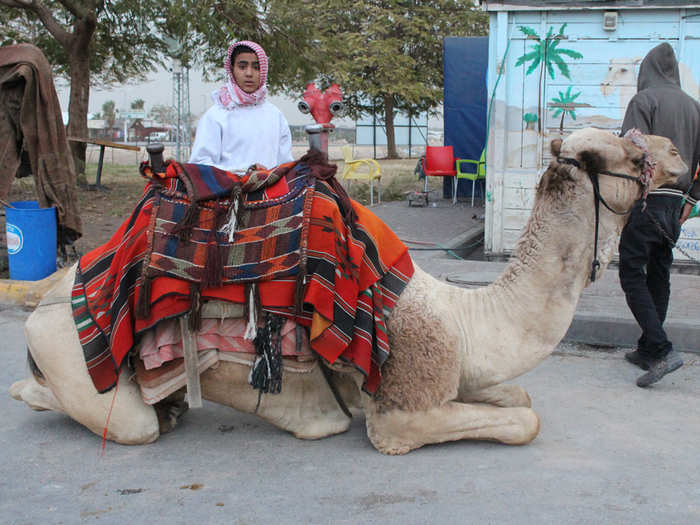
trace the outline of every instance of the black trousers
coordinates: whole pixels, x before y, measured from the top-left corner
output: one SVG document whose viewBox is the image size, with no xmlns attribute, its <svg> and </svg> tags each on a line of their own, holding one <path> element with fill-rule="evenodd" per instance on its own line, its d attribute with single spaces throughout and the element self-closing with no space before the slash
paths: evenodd
<svg viewBox="0 0 700 525">
<path fill-rule="evenodd" d="M 637 348 L 640 354 L 648 358 L 658 359 L 663 357 L 672 350 L 672 345 L 663 328 L 670 296 L 670 269 L 673 261 L 672 244 L 652 221 L 649 215 L 655 217 L 661 227 L 675 243 L 680 235 L 680 218 L 682 199 L 676 196 L 656 195 L 649 195 L 647 199 L 647 210 L 642 212 L 641 201 L 636 204 L 632 211 L 628 222 L 622 232 L 619 248 L 620 263 L 619 268 L 619 276 L 622 288 L 625 293 L 627 303 L 642 331 Z"/>
</svg>

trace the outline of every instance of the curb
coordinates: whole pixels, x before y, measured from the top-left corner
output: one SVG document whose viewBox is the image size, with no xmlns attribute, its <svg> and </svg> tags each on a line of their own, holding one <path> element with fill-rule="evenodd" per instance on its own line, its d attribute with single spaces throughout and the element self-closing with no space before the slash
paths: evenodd
<svg viewBox="0 0 700 525">
<path fill-rule="evenodd" d="M 46 292 L 54 286 L 68 271 L 69 267 L 65 267 L 57 271 L 45 278 L 37 281 L 29 281 L 5 279 L 0 279 L 0 304 L 19 306 L 29 308 L 33 308 L 37 306 Z"/>
</svg>

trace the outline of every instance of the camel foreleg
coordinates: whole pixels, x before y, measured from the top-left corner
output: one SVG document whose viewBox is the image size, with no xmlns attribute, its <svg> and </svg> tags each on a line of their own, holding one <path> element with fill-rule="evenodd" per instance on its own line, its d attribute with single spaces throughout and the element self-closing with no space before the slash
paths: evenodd
<svg viewBox="0 0 700 525">
<path fill-rule="evenodd" d="M 19 401 L 24 401 L 32 410 L 39 411 L 43 411 L 48 410 L 65 413 L 65 411 L 51 390 L 45 386 L 41 385 L 31 373 L 27 378 L 16 382 L 12 384 L 9 390 L 10 396 Z"/>
<path fill-rule="evenodd" d="M 514 407 L 506 408 L 484 405 L 474 405 L 451 401 L 439 407 L 413 412 L 395 409 L 379 414 L 371 401 L 367 405 L 367 431 L 372 444 L 381 452 L 387 454 L 404 454 L 423 445 L 468 439 L 495 441 L 512 445 L 524 445 L 533 440 L 539 432 L 539 418 L 532 409 L 525 407 Z"/>
<path fill-rule="evenodd" d="M 476 391 L 463 391 L 460 389 L 457 400 L 463 403 L 484 403 L 501 407 L 531 407 L 531 399 L 527 392 L 522 388 L 516 385 L 508 384 L 498 384 Z"/>
</svg>

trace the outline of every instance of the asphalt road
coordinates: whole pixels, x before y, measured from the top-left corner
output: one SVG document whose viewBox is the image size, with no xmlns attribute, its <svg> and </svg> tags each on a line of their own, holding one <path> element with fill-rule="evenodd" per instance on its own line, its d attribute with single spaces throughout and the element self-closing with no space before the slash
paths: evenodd
<svg viewBox="0 0 700 525">
<path fill-rule="evenodd" d="M 203 409 L 188 412 L 179 428 L 150 445 L 131 447 L 107 443 L 103 453 L 100 438 L 61 414 L 33 411 L 7 394 L 10 384 L 25 375 L 24 311 L 0 307 L 0 409 L 5 423 L 0 427 L 0 524 L 109 523 L 230 524 L 359 524 L 382 523 L 419 524 L 602 524 L 695 524 L 700 523 L 700 359 L 697 354 L 684 354 L 687 365 L 646 391 L 633 385 L 639 372 L 622 359 L 622 349 L 603 353 L 572 344 L 560 345 L 554 355 L 517 381 L 528 390 L 542 422 L 537 440 L 521 448 L 490 443 L 462 442 L 426 447 L 399 457 L 382 456 L 369 444 L 362 419 L 355 420 L 348 433 L 320 441 L 302 442 L 256 418 L 206 402 Z"/>
</svg>

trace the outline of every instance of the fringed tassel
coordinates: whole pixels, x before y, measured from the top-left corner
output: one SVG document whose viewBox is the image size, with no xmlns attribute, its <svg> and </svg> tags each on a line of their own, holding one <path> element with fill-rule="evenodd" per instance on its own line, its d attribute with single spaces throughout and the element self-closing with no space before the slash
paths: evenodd
<svg viewBox="0 0 700 525">
<path fill-rule="evenodd" d="M 150 278 L 146 277 L 140 290 L 140 293 L 136 309 L 136 318 L 141 319 L 147 319 L 150 315 L 150 301 L 151 295 L 152 281 Z"/>
<path fill-rule="evenodd" d="M 263 393 L 277 394 L 281 392 L 282 382 L 282 363 L 281 340 L 281 331 L 285 321 L 283 317 L 267 313 L 264 326 L 259 331 L 254 341 L 257 357 L 251 369 L 249 376 L 249 384 Z"/>
<path fill-rule="evenodd" d="M 191 331 L 196 332 L 201 328 L 201 293 L 198 285 L 194 283 L 190 283 L 190 306 L 189 327 Z"/>
<path fill-rule="evenodd" d="M 303 303 L 306 286 L 307 275 L 305 269 L 302 269 L 298 275 L 296 281 L 295 286 L 294 299 L 295 311 L 296 315 L 300 315 L 302 312 Z"/>
<path fill-rule="evenodd" d="M 191 235 L 193 228 L 198 225 L 199 219 L 199 207 L 196 203 L 192 202 L 188 207 L 183 217 L 173 228 L 171 233 L 179 235 L 180 240 L 184 241 L 188 240 Z"/>
<path fill-rule="evenodd" d="M 244 335 L 244 339 L 249 340 L 253 340 L 256 338 L 257 330 L 257 304 L 256 295 L 257 289 L 254 283 L 248 286 L 247 294 L 249 299 L 246 307 L 248 319 L 248 323 Z"/>
<path fill-rule="evenodd" d="M 222 282 L 223 265 L 222 264 L 221 255 L 218 244 L 216 240 L 212 241 L 210 240 L 207 245 L 207 253 L 205 269 L 204 284 L 204 288 L 211 288 L 220 286 Z"/>
<path fill-rule="evenodd" d="M 221 230 L 221 232 L 228 235 L 228 242 L 233 243 L 235 235 L 235 232 L 239 222 L 241 191 L 240 187 L 236 186 L 232 192 L 231 203 L 228 216 L 226 223 Z"/>
</svg>

